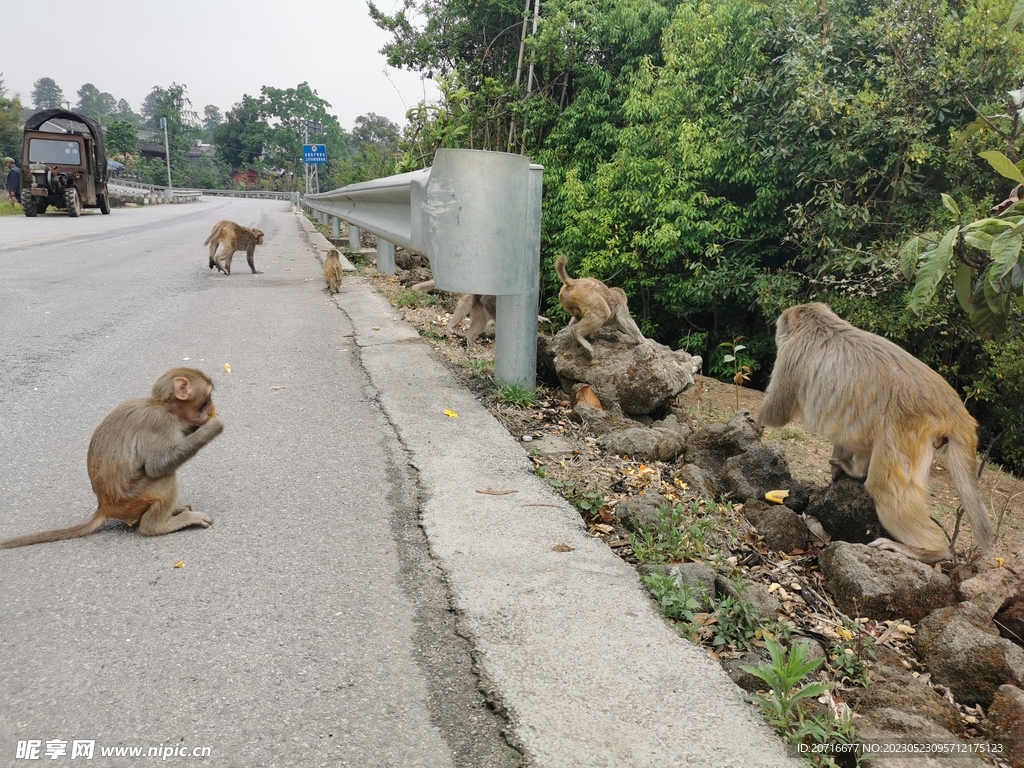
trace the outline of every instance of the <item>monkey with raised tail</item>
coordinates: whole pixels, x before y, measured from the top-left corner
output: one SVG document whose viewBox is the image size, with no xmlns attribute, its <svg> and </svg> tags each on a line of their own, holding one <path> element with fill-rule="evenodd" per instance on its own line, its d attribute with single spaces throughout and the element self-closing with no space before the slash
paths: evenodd
<svg viewBox="0 0 1024 768">
<path fill-rule="evenodd" d="M 788 307 L 777 320 L 777 358 L 759 415 L 761 425 L 779 427 L 798 417 L 811 430 L 829 439 L 835 447 L 831 464 L 853 477 L 865 478 L 865 487 L 875 502 L 878 518 L 893 539 L 879 537 L 870 545 L 899 552 L 929 564 L 953 558 L 944 530 L 930 517 L 926 484 L 936 449 L 947 446 L 946 465 L 972 527 L 975 540 L 984 553 L 993 545 L 993 532 L 977 479 L 977 425 L 952 387 L 940 375 L 894 343 L 856 327 L 835 315 L 824 303 L 811 303 Z"/>
<path fill-rule="evenodd" d="M 261 230 L 247 228 L 227 220 L 221 220 L 214 225 L 208 238 L 204 241 L 204 245 L 209 245 L 209 269 L 216 267 L 218 271 L 229 275 L 234 252 L 244 250 L 247 256 L 247 260 L 253 274 L 257 273 L 254 263 L 254 250 L 257 245 L 263 245 L 264 235 Z M 217 248 L 221 246 L 221 251 L 217 255 Z"/>
<path fill-rule="evenodd" d="M 642 344 L 646 339 L 629 313 L 626 293 L 619 287 L 610 288 L 596 278 L 570 278 L 566 270 L 567 256 L 559 255 L 555 262 L 555 269 L 563 285 L 559 291 L 558 298 L 562 308 L 571 316 L 568 326 L 574 339 L 592 357 L 594 351 L 589 339 L 602 327 L 618 328 L 637 344 Z"/>
</svg>

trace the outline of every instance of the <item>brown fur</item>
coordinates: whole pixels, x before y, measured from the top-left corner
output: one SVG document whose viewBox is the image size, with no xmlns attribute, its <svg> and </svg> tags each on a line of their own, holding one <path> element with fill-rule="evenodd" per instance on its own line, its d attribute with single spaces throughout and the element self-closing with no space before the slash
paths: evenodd
<svg viewBox="0 0 1024 768">
<path fill-rule="evenodd" d="M 221 220 L 214 225 L 208 238 L 204 241 L 204 245 L 209 245 L 209 265 L 210 269 L 216 268 L 226 274 L 230 274 L 231 264 L 234 252 L 244 250 L 247 256 L 247 260 L 253 274 L 257 273 L 254 263 L 254 250 L 257 245 L 262 245 L 264 236 L 262 230 L 243 227 L 231 221 Z M 220 253 L 216 254 L 218 246 L 222 246 Z"/>
<path fill-rule="evenodd" d="M 832 464 L 853 477 L 866 477 L 865 485 L 875 503 L 879 520 L 894 539 L 878 538 L 871 545 L 900 552 L 928 564 L 953 557 L 943 530 L 930 517 L 926 484 L 936 449 L 948 443 L 947 467 L 972 526 L 975 539 L 984 552 L 992 547 L 993 532 L 976 478 L 976 424 L 953 389 L 939 374 L 890 341 L 857 328 L 835 315 L 825 304 L 813 303 L 789 307 L 777 321 L 777 359 L 759 416 L 761 424 L 779 427 L 798 417 L 811 430 L 829 439 L 835 446 Z"/>
<path fill-rule="evenodd" d="M 645 340 L 639 328 L 629 314 L 626 293 L 620 288 L 610 288 L 596 278 L 569 278 L 566 269 L 567 256 L 559 255 L 555 263 L 555 270 L 563 284 L 558 295 L 559 302 L 571 318 L 568 326 L 575 340 L 593 357 L 593 348 L 589 340 L 602 327 L 617 328 L 639 345 Z"/>
<path fill-rule="evenodd" d="M 468 316 L 470 317 L 470 326 L 466 334 L 467 347 L 474 347 L 478 338 L 484 331 L 489 321 L 494 320 L 496 315 L 496 298 L 492 295 L 485 295 L 462 293 L 447 324 L 448 329 L 453 332 L 460 323 Z M 432 279 L 412 286 L 412 290 L 420 292 L 428 292 L 435 289 L 435 284 Z"/>
<path fill-rule="evenodd" d="M 343 279 L 343 271 L 340 259 L 340 254 L 335 248 L 328 251 L 324 261 L 325 271 L 325 281 L 330 292 L 334 293 L 338 293 L 342 287 Z"/>
<path fill-rule="evenodd" d="M 193 510 L 190 506 L 178 507 L 177 469 L 223 431 L 224 423 L 215 413 L 212 397 L 213 383 L 202 371 L 189 368 L 175 368 L 163 374 L 154 385 L 150 398 L 131 400 L 121 403 L 102 421 L 93 434 L 88 451 L 87 466 L 92 487 L 98 501 L 98 509 L 88 521 L 76 526 L 23 535 L 0 542 L 0 548 L 10 548 L 87 536 L 99 530 L 108 519 L 121 520 L 148 536 L 165 534 L 193 525 L 208 527 L 213 521 L 208 515 Z"/>
</svg>

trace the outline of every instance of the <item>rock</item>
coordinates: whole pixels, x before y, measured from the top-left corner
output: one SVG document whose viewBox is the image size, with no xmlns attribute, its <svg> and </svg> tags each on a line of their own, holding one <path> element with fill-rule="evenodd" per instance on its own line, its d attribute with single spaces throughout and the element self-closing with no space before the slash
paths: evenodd
<svg viewBox="0 0 1024 768">
<path fill-rule="evenodd" d="M 614 513 L 626 528 L 635 533 L 643 529 L 650 529 L 656 527 L 661 521 L 660 510 L 670 509 L 673 504 L 659 493 L 650 491 L 639 495 L 629 497 L 620 502 L 614 509 Z"/>
<path fill-rule="evenodd" d="M 780 445 L 773 443 L 766 445 L 757 444 L 749 447 L 742 453 L 726 459 L 721 470 L 722 489 L 738 501 L 763 500 L 766 492 L 770 490 L 787 488 L 793 481 Z"/>
<path fill-rule="evenodd" d="M 429 266 L 428 260 L 424 257 L 401 248 L 397 248 L 394 255 L 395 265 L 398 270 L 406 271 L 418 268 L 424 268 Z"/>
<path fill-rule="evenodd" d="M 681 350 L 675 351 L 649 339 L 638 345 L 617 331 L 602 330 L 591 339 L 594 349 L 592 359 L 572 336 L 569 329 L 565 328 L 558 332 L 548 345 L 548 353 L 553 355 L 553 364 L 563 390 L 570 393 L 579 382 L 589 384 L 606 408 L 614 402 L 627 415 L 648 415 L 667 408 L 675 396 L 693 386 L 693 374 L 701 368 L 702 360 Z"/>
<path fill-rule="evenodd" d="M 712 478 L 708 477 L 700 467 L 694 464 L 684 464 L 677 472 L 677 478 L 687 485 L 687 490 L 698 498 L 708 500 L 714 500 L 719 495 Z"/>
<path fill-rule="evenodd" d="M 846 693 L 856 712 L 863 715 L 875 710 L 883 710 L 889 708 L 911 711 L 925 718 L 946 731 L 953 732 L 960 726 L 958 709 L 922 678 L 916 678 L 894 658 L 887 659 L 882 656 L 885 652 L 896 658 L 896 653 L 882 646 L 878 648 L 879 660 L 871 669 L 872 683 L 865 688 L 853 688 Z"/>
<path fill-rule="evenodd" d="M 661 421 L 653 423 L 650 427 L 636 426 L 606 435 L 601 442 L 603 447 L 610 452 L 619 455 L 628 455 L 641 460 L 671 462 L 685 451 L 687 438 L 691 435 L 689 427 L 680 423 L 673 413 Z"/>
<path fill-rule="evenodd" d="M 402 286 L 409 287 L 418 283 L 430 280 L 432 279 L 432 275 L 429 269 L 418 267 L 412 269 L 396 271 L 396 277 Z"/>
<path fill-rule="evenodd" d="M 866 490 L 863 483 L 843 476 L 829 485 L 819 494 L 811 499 L 805 513 L 817 518 L 825 530 L 832 538 L 848 542 L 866 544 L 883 535 L 883 529 L 876 515 L 874 502 Z"/>
<path fill-rule="evenodd" d="M 685 563 L 661 564 L 656 565 L 650 564 L 641 567 L 641 573 L 645 576 L 652 573 L 662 573 L 675 576 L 677 583 L 702 602 L 704 610 L 708 610 L 710 606 L 710 599 L 715 593 L 716 573 L 709 567 L 702 563 L 692 562 Z"/>
<path fill-rule="evenodd" d="M 1003 685 L 998 688 L 988 711 L 988 715 L 992 739 L 1002 744 L 1005 752 L 999 757 L 1013 768 L 1024 768 L 1024 690 L 1010 685 Z"/>
<path fill-rule="evenodd" d="M 970 601 L 991 616 L 995 615 L 1003 606 L 1019 589 L 1024 590 L 1021 577 L 1006 568 L 989 568 L 968 579 L 961 582 L 958 588 L 959 594 L 962 601 Z"/>
<path fill-rule="evenodd" d="M 756 615 L 767 621 L 777 621 L 781 608 L 781 604 L 778 599 L 768 592 L 768 588 L 764 585 L 752 582 L 746 582 L 738 583 L 722 575 L 717 575 L 715 580 L 716 590 L 719 597 L 730 596 L 747 604 Z"/>
<path fill-rule="evenodd" d="M 806 648 L 806 661 L 812 662 L 820 659 L 824 661 L 827 657 L 825 649 L 821 643 L 814 639 L 806 636 L 796 635 L 791 640 L 789 644 L 791 648 L 797 645 L 800 645 Z"/>
<path fill-rule="evenodd" d="M 934 744 L 943 743 L 956 744 L 960 743 L 956 736 L 920 714 L 912 712 L 901 702 L 894 706 L 874 709 L 856 721 L 857 739 L 863 744 L 876 747 L 879 751 L 868 753 L 862 764 L 870 768 L 983 768 L 986 764 L 973 755 L 957 753 L 953 755 L 934 754 L 927 756 L 880 751 L 893 744 Z"/>
<path fill-rule="evenodd" d="M 788 507 L 759 501 L 750 501 L 745 504 L 742 511 L 743 515 L 764 539 L 767 547 L 774 552 L 791 552 L 797 549 L 804 549 L 808 539 L 808 530 L 802 519 Z"/>
<path fill-rule="evenodd" d="M 636 426 L 636 422 L 626 418 L 617 407 L 607 408 L 597 408 L 583 401 L 575 401 L 573 407 L 573 412 L 571 418 L 585 424 L 591 432 L 597 435 L 605 435 L 630 429 Z"/>
<path fill-rule="evenodd" d="M 907 619 L 915 623 L 936 609 L 955 603 L 955 595 L 948 577 L 926 565 L 899 554 L 862 545 L 843 542 L 833 542 L 820 554 L 819 565 L 828 582 L 828 588 L 842 611 L 852 616 L 867 616 L 877 619 Z"/>
<path fill-rule="evenodd" d="M 966 704 L 981 704 L 987 707 L 993 700 L 996 690 L 1003 684 L 1024 685 L 1024 650 L 999 635 L 986 613 L 968 601 L 958 604 L 936 610 L 919 623 L 913 643 L 934 681 L 950 688 L 957 700 Z"/>
<path fill-rule="evenodd" d="M 759 678 L 742 669 L 742 666 L 756 667 L 764 660 L 755 651 L 747 651 L 741 657 L 733 659 L 726 659 L 722 661 L 722 667 L 735 684 L 747 691 L 752 693 L 767 690 L 767 684 Z"/>
<path fill-rule="evenodd" d="M 759 446 L 763 432 L 750 411 L 741 409 L 727 424 L 703 424 L 692 437 L 687 448 L 687 463 L 696 464 L 707 473 L 718 474 L 728 458 L 741 454 L 754 447 Z"/>
<path fill-rule="evenodd" d="M 1024 586 L 1017 593 L 1006 599 L 993 618 L 1000 635 L 1024 647 Z"/>
</svg>

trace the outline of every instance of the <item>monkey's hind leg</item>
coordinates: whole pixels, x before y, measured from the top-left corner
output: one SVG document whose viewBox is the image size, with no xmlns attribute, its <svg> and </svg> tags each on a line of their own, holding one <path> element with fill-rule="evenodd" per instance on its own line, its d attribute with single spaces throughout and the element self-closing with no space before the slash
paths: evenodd
<svg viewBox="0 0 1024 768">
<path fill-rule="evenodd" d="M 874 500 L 879 521 L 895 541 L 882 537 L 871 542 L 870 546 L 898 552 L 928 564 L 953 559 L 944 530 L 931 517 L 927 500 L 926 484 L 933 452 L 930 445 L 921 446 L 910 444 L 914 440 L 904 437 L 902 445 L 899 437 L 891 436 L 871 454 L 865 487 Z M 912 461 L 909 468 L 904 465 L 907 458 Z"/>
<path fill-rule="evenodd" d="M 213 521 L 209 515 L 194 510 L 189 506 L 178 507 L 178 487 L 176 477 L 172 475 L 162 480 L 162 496 L 152 504 L 142 516 L 138 528 L 140 535 L 155 536 L 170 533 L 191 526 L 209 527 Z"/>
<path fill-rule="evenodd" d="M 248 265 L 249 265 L 253 274 L 258 274 L 254 264 L 254 252 L 255 244 L 251 244 L 246 252 Z"/>
</svg>

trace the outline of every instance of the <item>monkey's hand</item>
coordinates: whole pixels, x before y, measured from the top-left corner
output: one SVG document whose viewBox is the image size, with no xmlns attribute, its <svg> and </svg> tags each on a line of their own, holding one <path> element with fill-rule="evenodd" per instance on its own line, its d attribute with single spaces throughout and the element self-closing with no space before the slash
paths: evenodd
<svg viewBox="0 0 1024 768">
<path fill-rule="evenodd" d="M 197 431 L 204 431 L 208 434 L 208 438 L 203 442 L 208 442 L 222 433 L 225 427 L 225 422 L 222 416 L 213 416 Z"/>
</svg>

